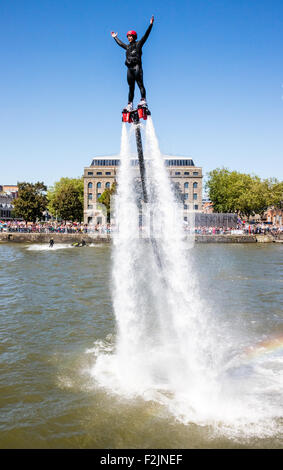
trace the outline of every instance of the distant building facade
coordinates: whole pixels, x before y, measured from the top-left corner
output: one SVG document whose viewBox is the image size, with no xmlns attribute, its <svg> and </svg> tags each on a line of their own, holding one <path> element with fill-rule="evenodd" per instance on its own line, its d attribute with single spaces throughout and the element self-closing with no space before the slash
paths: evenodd
<svg viewBox="0 0 283 470">
<path fill-rule="evenodd" d="M 202 167 L 196 167 L 191 158 L 185 157 L 170 156 L 164 155 L 164 164 L 168 171 L 170 178 L 184 205 L 184 213 L 191 207 L 195 211 L 201 211 L 202 207 Z M 95 207 L 97 201 L 106 188 L 110 189 L 113 183 L 117 181 L 117 175 L 120 163 L 119 157 L 104 156 L 102 157 L 97 157 L 93 159 L 90 166 L 84 168 L 84 223 L 97 223 L 91 214 Z M 139 176 L 139 168 L 137 158 L 133 157 L 130 162 L 137 172 L 137 176 Z"/>
<path fill-rule="evenodd" d="M 205 213 L 213 213 L 213 204 L 208 196 L 209 195 L 204 195 L 203 199 L 202 200 L 202 212 Z"/>
<path fill-rule="evenodd" d="M 16 185 L 1 185 L 0 187 L 1 192 L 11 195 L 14 199 L 15 198 L 18 196 L 18 186 Z"/>
<path fill-rule="evenodd" d="M 18 197 L 18 187 L 15 185 L 0 185 L 0 220 L 6 220 L 4 221 L 11 220 L 12 218 L 12 212 L 14 208 L 14 207 L 13 203 L 14 199 Z"/>
<path fill-rule="evenodd" d="M 280 208 L 270 207 L 264 214 L 262 218 L 263 221 L 267 223 L 271 224 L 275 226 L 282 227 L 283 225 L 283 209 Z"/>
<path fill-rule="evenodd" d="M 11 220 L 12 216 L 12 212 L 14 208 L 13 203 L 14 197 L 10 195 L 2 193 L 1 195 L 0 193 L 0 220 Z"/>
</svg>

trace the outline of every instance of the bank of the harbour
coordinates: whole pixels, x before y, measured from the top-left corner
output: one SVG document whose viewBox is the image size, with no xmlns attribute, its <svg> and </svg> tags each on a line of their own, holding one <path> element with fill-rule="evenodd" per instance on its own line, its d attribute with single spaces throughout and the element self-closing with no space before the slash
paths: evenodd
<svg viewBox="0 0 283 470">
<path fill-rule="evenodd" d="M 69 244 L 78 242 L 80 244 L 83 240 L 87 243 L 97 242 L 106 243 L 110 241 L 110 234 L 91 234 L 91 235 L 84 233 L 27 233 L 13 232 L 9 233 L 2 232 L 0 235 L 0 242 L 28 243 L 49 243 L 51 237 L 54 241 L 54 243 L 64 243 Z"/>
<path fill-rule="evenodd" d="M 104 234 L 96 233 L 98 234 L 76 233 L 41 233 L 1 232 L 0 235 L 0 242 L 29 243 L 48 243 L 52 237 L 55 243 L 65 243 L 67 244 L 79 242 L 80 244 L 83 240 L 87 243 L 97 242 L 108 243 L 111 241 L 111 235 L 106 233 Z M 264 243 L 271 243 L 279 240 L 268 234 L 264 235 L 261 234 L 255 235 L 205 235 L 195 234 L 195 243 L 255 243 L 259 242 Z"/>
</svg>

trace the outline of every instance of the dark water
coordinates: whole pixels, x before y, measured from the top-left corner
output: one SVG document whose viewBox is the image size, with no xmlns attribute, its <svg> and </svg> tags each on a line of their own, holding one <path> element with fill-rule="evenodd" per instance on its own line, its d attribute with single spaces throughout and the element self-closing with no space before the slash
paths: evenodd
<svg viewBox="0 0 283 470">
<path fill-rule="evenodd" d="M 93 355 L 88 353 L 98 341 L 115 340 L 116 328 L 111 299 L 111 247 L 102 245 L 82 248 L 66 248 L 51 250 L 41 245 L 26 246 L 22 245 L 2 244 L 0 248 L 0 305 L 1 315 L 0 338 L 0 448 L 235 448 L 282 448 L 282 435 L 279 431 L 277 416 L 277 430 L 267 436 L 255 433 L 252 437 L 215 434 L 213 427 L 179 423 L 163 406 L 153 402 L 145 402 L 141 399 L 127 400 L 97 386 L 89 372 L 93 364 Z M 191 254 L 200 284 L 201 295 L 214 307 L 217 316 L 248 343 L 247 338 L 252 344 L 283 336 L 282 245 L 272 244 L 256 245 L 196 245 Z M 276 347 L 276 374 L 279 360 L 283 360 L 282 347 Z M 282 410 L 282 396 L 279 389 L 276 397 L 278 404 L 277 408 Z"/>
</svg>

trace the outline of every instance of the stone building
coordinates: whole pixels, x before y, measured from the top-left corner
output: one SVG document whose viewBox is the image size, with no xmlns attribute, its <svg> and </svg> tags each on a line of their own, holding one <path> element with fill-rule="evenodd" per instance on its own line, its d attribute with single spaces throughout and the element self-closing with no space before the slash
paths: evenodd
<svg viewBox="0 0 283 470">
<path fill-rule="evenodd" d="M 12 212 L 14 207 L 13 204 L 14 199 L 17 198 L 18 194 L 18 189 L 17 185 L 0 185 L 0 219 L 3 220 L 11 220 L 12 218 Z"/>
<path fill-rule="evenodd" d="M 12 212 L 14 207 L 13 204 L 14 197 L 8 194 L 6 194 L 2 193 L 1 195 L 0 193 L 0 220 L 5 220 L 3 221 L 11 220 L 12 218 Z"/>
<path fill-rule="evenodd" d="M 18 186 L 16 185 L 2 185 L 1 187 L 0 185 L 1 191 L 2 191 L 7 194 L 12 195 L 13 198 L 16 198 L 18 195 Z"/>
<path fill-rule="evenodd" d="M 263 221 L 267 223 L 271 224 L 275 226 L 282 227 L 283 225 L 283 209 L 274 207 L 270 207 L 264 214 L 262 218 Z"/>
<path fill-rule="evenodd" d="M 196 167 L 192 159 L 187 157 L 181 157 L 164 155 L 164 163 L 167 168 L 171 180 L 184 205 L 184 214 L 190 207 L 195 211 L 201 211 L 202 207 L 202 167 Z M 94 221 L 91 212 L 95 209 L 95 205 L 98 199 L 105 189 L 110 188 L 117 178 L 117 174 L 120 162 L 119 156 L 100 156 L 93 159 L 90 166 L 84 168 L 84 223 L 101 223 L 101 217 L 97 216 L 97 220 Z M 139 167 L 137 157 L 132 157 L 132 166 L 137 170 L 137 177 L 139 174 Z M 185 214 L 183 219 L 187 220 Z"/>
</svg>

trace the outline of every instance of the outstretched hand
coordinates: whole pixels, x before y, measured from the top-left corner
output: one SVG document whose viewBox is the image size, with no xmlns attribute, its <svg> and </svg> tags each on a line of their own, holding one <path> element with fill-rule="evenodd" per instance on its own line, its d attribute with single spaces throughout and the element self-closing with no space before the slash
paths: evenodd
<svg viewBox="0 0 283 470">
<path fill-rule="evenodd" d="M 150 24 L 153 24 L 154 20 L 154 17 L 153 14 L 150 20 Z"/>
<path fill-rule="evenodd" d="M 113 38 L 115 38 L 117 35 L 118 34 L 112 31 L 110 32 L 112 33 L 110 33 Z"/>
</svg>

